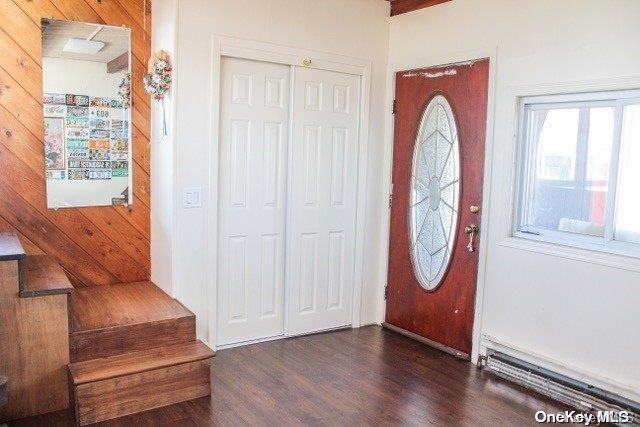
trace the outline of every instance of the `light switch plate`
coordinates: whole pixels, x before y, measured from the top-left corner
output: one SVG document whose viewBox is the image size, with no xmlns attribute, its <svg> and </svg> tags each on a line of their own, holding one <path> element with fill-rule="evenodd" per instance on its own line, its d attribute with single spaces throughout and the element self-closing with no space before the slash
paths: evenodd
<svg viewBox="0 0 640 427">
<path fill-rule="evenodd" d="M 183 208 L 198 208 L 202 207 L 202 187 L 190 187 L 183 189 Z"/>
</svg>

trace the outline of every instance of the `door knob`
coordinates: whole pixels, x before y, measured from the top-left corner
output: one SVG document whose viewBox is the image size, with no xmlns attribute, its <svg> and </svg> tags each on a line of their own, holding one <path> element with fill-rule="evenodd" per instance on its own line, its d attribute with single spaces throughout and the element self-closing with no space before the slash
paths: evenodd
<svg viewBox="0 0 640 427">
<path fill-rule="evenodd" d="M 470 252 L 474 252 L 474 238 L 477 234 L 479 230 L 479 227 L 475 224 L 471 224 L 467 226 L 466 226 L 464 230 L 464 231 L 468 236 L 469 234 L 469 242 L 467 246 L 468 251 Z"/>
</svg>

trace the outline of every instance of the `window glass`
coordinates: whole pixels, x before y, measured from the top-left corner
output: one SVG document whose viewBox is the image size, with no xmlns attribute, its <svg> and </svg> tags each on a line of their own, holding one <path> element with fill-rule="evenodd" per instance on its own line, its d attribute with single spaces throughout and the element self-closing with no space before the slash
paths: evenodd
<svg viewBox="0 0 640 427">
<path fill-rule="evenodd" d="M 606 107 L 604 108 L 591 108 L 589 118 L 589 129 L 586 176 L 588 180 L 592 182 L 596 185 L 608 185 L 608 181 L 611 162 L 611 154 L 613 143 L 614 121 L 614 107 Z"/>
<path fill-rule="evenodd" d="M 532 143 L 536 144 L 537 166 L 530 187 L 529 210 L 526 215 L 525 225 L 566 232 L 598 236 L 604 236 L 606 207 L 614 123 L 614 112 L 612 107 L 604 108 L 566 108 L 539 110 L 533 110 L 529 123 Z"/>
<path fill-rule="evenodd" d="M 587 145 L 586 172 L 586 181 L 584 191 L 584 202 L 588 207 L 588 222 L 597 226 L 599 230 L 604 230 L 605 224 L 605 216 L 610 174 L 614 127 L 614 108 L 609 106 L 604 108 L 592 108 L 588 110 L 589 114 L 588 119 L 589 123 Z"/>
<path fill-rule="evenodd" d="M 576 151 L 579 117 L 579 109 L 557 109 L 555 110 L 538 110 L 533 113 L 531 122 L 532 134 L 537 141 L 538 160 L 537 165 L 537 178 L 543 180 L 571 180 L 575 178 Z"/>
<path fill-rule="evenodd" d="M 455 120 L 450 105 L 444 96 L 438 95 L 430 101 L 424 112 L 414 149 L 410 197 L 411 199 L 409 229 L 411 248 L 411 258 L 416 277 L 421 285 L 428 290 L 434 290 L 440 283 L 445 274 L 451 259 L 458 215 L 460 180 L 459 147 Z"/>
<path fill-rule="evenodd" d="M 541 96 L 524 98 L 521 111 L 524 127 L 521 131 L 522 147 L 519 168 L 519 188 L 515 233 L 518 237 L 631 256 L 640 257 L 640 192 L 638 188 L 640 181 L 640 90 Z"/>
<path fill-rule="evenodd" d="M 617 197 L 617 204 L 615 220 L 615 239 L 628 242 L 640 243 L 640 197 L 640 193 L 638 189 L 640 184 L 640 105 L 631 105 L 624 108 L 622 131 Z"/>
</svg>

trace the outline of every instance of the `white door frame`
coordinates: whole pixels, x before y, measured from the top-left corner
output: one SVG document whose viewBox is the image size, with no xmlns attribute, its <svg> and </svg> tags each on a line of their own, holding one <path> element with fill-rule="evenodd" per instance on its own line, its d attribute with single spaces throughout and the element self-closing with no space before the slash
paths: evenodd
<svg viewBox="0 0 640 427">
<path fill-rule="evenodd" d="M 380 253 L 386 258 L 381 261 L 379 275 L 382 279 L 382 287 L 386 286 L 388 271 L 390 220 L 390 210 L 388 204 L 388 198 L 392 193 L 392 176 L 394 133 L 394 116 L 392 112 L 392 104 L 395 97 L 395 73 L 402 71 L 440 66 L 485 58 L 490 60 L 489 67 L 488 96 L 485 144 L 485 155 L 483 177 L 483 192 L 481 229 L 483 237 L 480 241 L 479 249 L 478 275 L 477 276 L 472 343 L 471 362 L 476 363 L 478 358 L 481 332 L 487 257 L 490 195 L 495 109 L 497 47 L 493 46 L 469 51 L 449 52 L 443 55 L 424 58 L 417 58 L 402 62 L 390 63 L 387 72 L 387 97 L 389 104 L 387 108 L 382 188 L 388 189 L 387 197 L 383 197 L 382 240 Z M 384 322 L 386 307 L 383 288 L 381 294 L 381 317 Z"/>
<path fill-rule="evenodd" d="M 277 63 L 292 66 L 301 66 L 358 75 L 361 81 L 360 122 L 358 157 L 357 209 L 356 222 L 355 263 L 353 288 L 351 325 L 354 329 L 361 325 L 361 308 L 364 253 L 366 193 L 367 187 L 367 160 L 368 156 L 371 62 L 356 58 L 298 48 L 218 35 L 213 35 L 211 55 L 212 65 L 211 85 L 212 115 L 212 127 L 210 131 L 212 142 L 209 149 L 208 213 L 206 234 L 207 238 L 206 258 L 208 262 L 207 274 L 209 315 L 208 320 L 209 331 L 208 342 L 215 349 L 217 330 L 217 307 L 218 217 L 219 151 L 220 92 L 221 78 L 221 60 L 223 56 Z M 287 298 L 285 296 L 285 334 L 287 331 Z"/>
</svg>

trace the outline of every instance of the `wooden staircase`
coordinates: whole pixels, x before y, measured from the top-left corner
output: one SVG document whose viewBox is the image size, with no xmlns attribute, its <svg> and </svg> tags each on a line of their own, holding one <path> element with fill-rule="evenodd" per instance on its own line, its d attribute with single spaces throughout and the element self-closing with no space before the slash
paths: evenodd
<svg viewBox="0 0 640 427">
<path fill-rule="evenodd" d="M 70 353 L 72 362 L 76 362 L 122 354 L 124 352 L 130 352 L 168 345 L 195 341 L 195 315 L 178 302 L 171 298 L 151 282 L 138 282 L 134 283 L 78 288 L 70 298 Z"/>
<path fill-rule="evenodd" d="M 74 290 L 64 272 L 52 257 L 44 256 L 27 256 L 15 233 L 0 233 L 0 377 L 8 378 L 4 387 L 5 405 L 0 405 L 0 423 L 33 415 L 65 409 L 69 406 L 67 367 L 69 362 L 68 307 L 67 295 Z"/>
<path fill-rule="evenodd" d="M 86 425 L 209 395 L 210 391 L 210 361 L 215 353 L 196 338 L 194 314 L 150 282 L 140 282 L 78 288 L 72 287 L 62 269 L 53 258 L 46 256 L 25 256 L 16 236 L 0 234 L 0 262 L 4 254 L 15 254 L 5 260 L 17 261 L 15 300 L 45 301 L 45 298 L 64 298 L 57 311 L 64 315 L 64 322 L 58 322 L 56 344 L 63 343 L 64 355 L 53 363 L 68 371 L 68 394 L 65 379 L 60 380 L 66 394 L 63 400 L 58 399 L 55 410 L 68 403 L 66 396 L 70 396 L 77 424 Z M 25 360 L 15 362 L 14 371 L 20 372 L 33 356 L 15 352 Z M 44 335 L 41 342 L 21 343 L 23 347 L 36 349 L 51 344 Z M 4 277 L 13 271 L 0 264 L 0 286 L 8 281 Z M 50 315 L 46 306 L 32 306 L 43 312 L 34 312 L 36 321 L 40 317 Z M 46 384 L 47 371 L 40 370 L 41 384 Z M 33 410 L 18 414 L 24 416 L 45 412 Z M 13 377 L 14 384 L 22 379 Z M 5 332 L 0 324 L 0 332 Z M 12 380 L 9 372 L 9 385 Z M 43 394 L 41 389 L 35 393 Z"/>
<path fill-rule="evenodd" d="M 72 398 L 75 407 L 76 419 L 81 425 L 97 422 L 204 396 L 210 395 L 210 359 L 215 354 L 205 345 L 195 338 L 195 316 L 177 301 L 169 297 L 151 282 L 138 282 L 76 289 L 70 298 L 70 339 L 71 363 L 69 367 Z"/>
</svg>

